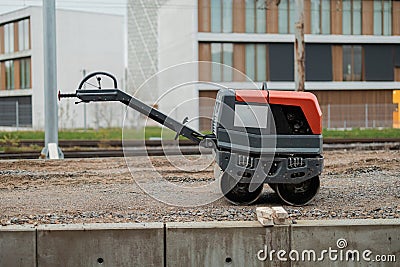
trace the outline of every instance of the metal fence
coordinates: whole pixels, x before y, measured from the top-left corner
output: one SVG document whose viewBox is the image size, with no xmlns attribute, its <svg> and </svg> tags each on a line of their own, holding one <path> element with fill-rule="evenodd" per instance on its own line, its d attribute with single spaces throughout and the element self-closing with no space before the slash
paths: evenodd
<svg viewBox="0 0 400 267">
<path fill-rule="evenodd" d="M 390 128 L 400 126 L 400 122 L 396 120 L 394 114 L 397 110 L 397 105 L 393 104 L 362 104 L 360 105 L 321 105 L 321 109 L 323 113 L 323 128 L 332 129 L 368 128 Z M 201 105 L 199 110 L 200 112 L 200 130 L 209 130 L 210 128 L 213 109 L 213 105 Z"/>
<path fill-rule="evenodd" d="M 17 127 L 15 128 L 24 127 L 32 127 L 32 104 L 22 104 L 17 101 L 2 101 L 0 104 L 0 126 L 9 127 Z"/>
<path fill-rule="evenodd" d="M 391 128 L 395 125 L 400 125 L 400 122 L 396 121 L 393 113 L 397 111 L 397 105 L 393 104 L 364 104 L 362 105 L 322 105 L 321 109 L 323 113 L 323 127 L 330 129 L 368 128 Z M 0 127 L 32 127 L 32 104 L 22 104 L 17 101 L 2 101 L 0 104 Z M 200 108 L 200 122 L 202 130 L 209 130 L 211 123 L 210 117 L 211 118 L 213 111 L 213 105 L 201 105 Z"/>
<path fill-rule="evenodd" d="M 391 128 L 396 123 L 393 114 L 396 111 L 397 105 L 393 104 L 363 104 L 359 105 L 325 105 L 321 106 L 323 114 L 323 128 L 333 129 L 364 128 L 377 128 L 381 127 L 386 128 Z"/>
</svg>

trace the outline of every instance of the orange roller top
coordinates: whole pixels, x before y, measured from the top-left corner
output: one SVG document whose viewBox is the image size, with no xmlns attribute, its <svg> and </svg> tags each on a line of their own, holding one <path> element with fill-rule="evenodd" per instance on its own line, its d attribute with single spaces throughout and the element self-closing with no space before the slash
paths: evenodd
<svg viewBox="0 0 400 267">
<path fill-rule="evenodd" d="M 301 108 L 314 134 L 322 134 L 322 113 L 317 99 L 315 95 L 311 93 L 307 92 L 284 91 L 280 91 L 250 90 L 236 90 L 236 101 L 243 102 L 254 103 L 277 104 L 281 105 L 298 106 Z"/>
</svg>

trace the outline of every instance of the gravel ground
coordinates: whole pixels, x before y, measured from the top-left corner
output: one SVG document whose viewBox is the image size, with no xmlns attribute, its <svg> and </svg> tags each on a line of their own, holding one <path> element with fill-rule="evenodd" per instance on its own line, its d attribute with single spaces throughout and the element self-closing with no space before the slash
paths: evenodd
<svg viewBox="0 0 400 267">
<path fill-rule="evenodd" d="M 203 207 L 187 208 L 170 206 L 153 199 L 142 191 L 134 182 L 123 158 L 107 158 L 105 159 L 87 159 L 56 161 L 0 161 L 0 225 L 21 224 L 49 224 L 115 222 L 154 222 L 189 221 L 256 220 L 255 211 L 256 207 L 281 205 L 276 194 L 266 186 L 263 195 L 253 206 L 234 206 L 221 199 Z M 325 168 L 321 177 L 321 189 L 315 200 L 306 207 L 296 207 L 284 206 L 293 220 L 310 219 L 331 219 L 400 218 L 400 154 L 398 150 L 390 151 L 351 151 L 340 150 L 325 152 Z M 172 182 L 189 186 L 208 183 L 213 180 L 213 168 L 211 167 L 197 173 L 183 172 L 170 165 L 165 157 L 153 157 L 151 160 L 163 177 Z M 153 173 L 143 168 L 143 159 L 138 157 L 131 160 L 131 164 L 137 169 L 143 179 L 152 179 Z"/>
</svg>

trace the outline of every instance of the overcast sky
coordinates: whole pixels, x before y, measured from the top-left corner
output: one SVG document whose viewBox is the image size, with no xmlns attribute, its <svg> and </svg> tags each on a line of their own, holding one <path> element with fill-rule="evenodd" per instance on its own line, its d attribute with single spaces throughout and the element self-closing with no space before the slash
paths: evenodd
<svg viewBox="0 0 400 267">
<path fill-rule="evenodd" d="M 96 12 L 100 12 L 125 15 L 126 0 L 56 0 L 56 4 L 58 8 L 71 9 L 90 11 Z M 42 4 L 43 0 L 0 0 L 0 14 L 22 8 L 26 6 L 34 5 L 37 6 Z"/>
</svg>

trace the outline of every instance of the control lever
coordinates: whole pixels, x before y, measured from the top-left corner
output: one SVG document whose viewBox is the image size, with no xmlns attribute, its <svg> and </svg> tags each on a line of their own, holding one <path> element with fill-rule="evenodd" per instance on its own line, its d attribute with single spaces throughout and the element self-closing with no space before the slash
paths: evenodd
<svg viewBox="0 0 400 267">
<path fill-rule="evenodd" d="M 189 121 L 188 117 L 187 117 L 183 120 L 182 124 L 184 125 Z M 174 139 L 176 141 L 178 138 L 180 134 L 180 132 L 177 132 L 177 133 Z"/>
</svg>

